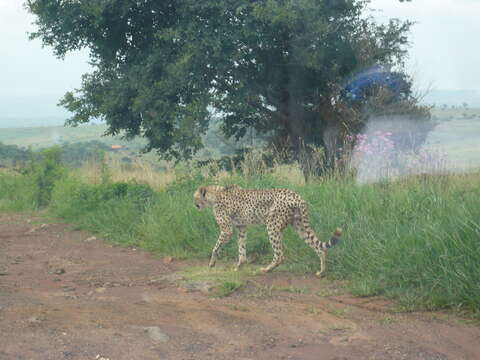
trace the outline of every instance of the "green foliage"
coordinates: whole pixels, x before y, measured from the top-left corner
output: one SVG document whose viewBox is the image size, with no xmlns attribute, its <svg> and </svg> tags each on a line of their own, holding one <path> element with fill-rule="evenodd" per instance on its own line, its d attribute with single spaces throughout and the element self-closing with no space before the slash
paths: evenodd
<svg viewBox="0 0 480 360">
<path fill-rule="evenodd" d="M 29 152 L 29 160 L 20 170 L 20 174 L 10 174 L 6 173 L 1 175 L 1 183 L 0 198 L 3 204 L 0 208 L 22 210 L 32 210 L 40 207 L 46 207 L 50 202 L 55 185 L 66 174 L 66 170 L 63 166 L 61 159 L 61 152 L 58 146 L 35 153 Z"/>
<path fill-rule="evenodd" d="M 71 144 L 62 144 L 61 149 L 61 155 L 62 161 L 70 166 L 81 166 L 85 161 L 89 160 L 93 160 L 97 162 L 101 162 L 104 157 L 104 152 L 110 150 L 110 147 L 100 141 L 96 140 L 92 140 L 87 142 L 79 142 Z"/>
<path fill-rule="evenodd" d="M 36 192 L 36 198 L 35 202 L 38 207 L 44 207 L 48 205 L 51 199 L 51 196 L 56 182 L 62 178 L 65 175 L 66 171 L 61 160 L 61 151 L 59 147 L 53 147 L 37 153 L 32 153 L 29 166 L 22 170 L 26 175 L 31 178 L 35 186 Z"/>
<path fill-rule="evenodd" d="M 94 212 L 104 204 L 112 203 L 110 205 L 120 201 L 126 201 L 134 208 L 141 212 L 146 208 L 155 196 L 154 192 L 148 185 L 129 183 L 106 183 L 98 185 L 94 185 L 82 183 L 73 177 L 69 177 L 58 183 L 55 189 L 52 200 L 51 209 L 57 214 L 71 220 L 82 214 Z"/>
<path fill-rule="evenodd" d="M 100 171 L 101 181 L 104 185 L 111 182 L 111 174 L 108 165 L 106 161 L 105 152 L 103 151 L 99 151 L 97 155 L 99 157 Z"/>
<path fill-rule="evenodd" d="M 211 159 L 223 156 L 226 158 L 230 156 L 234 156 L 248 147 L 260 148 L 267 144 L 267 139 L 252 128 L 248 131 L 246 133 L 244 137 L 239 139 L 230 138 L 228 139 L 222 129 L 222 120 L 221 116 L 214 116 L 211 120 L 207 131 L 202 140 L 204 147 L 197 155 L 196 158 L 211 160 Z"/>
<path fill-rule="evenodd" d="M 30 150 L 24 149 L 19 147 L 15 145 L 6 145 L 0 142 L 0 167 L 11 166 L 15 166 L 19 163 L 23 163 L 30 158 Z"/>
<path fill-rule="evenodd" d="M 480 205 L 477 200 L 479 189 L 467 179 L 458 178 L 455 181 L 432 177 L 426 181 L 410 181 L 403 183 L 365 186 L 361 187 L 345 187 L 338 193 L 336 201 L 331 199 L 329 204 L 336 209 L 338 218 L 348 219 L 345 229 L 345 240 L 343 246 L 339 248 L 331 269 L 341 275 L 353 279 L 353 287 L 365 295 L 382 294 L 397 298 L 407 307 L 419 306 L 430 309 L 441 307 L 462 307 L 479 310 L 478 296 L 480 289 L 475 280 L 478 274 L 474 269 L 480 258 L 480 248 L 477 240 L 480 230 L 476 220 L 480 214 Z"/>
<path fill-rule="evenodd" d="M 226 282 L 222 282 L 216 286 L 214 291 L 212 295 L 215 297 L 224 297 L 228 296 L 234 292 L 242 286 L 243 285 L 239 282 L 225 281 Z"/>
<path fill-rule="evenodd" d="M 25 211 L 34 210 L 36 206 L 37 193 L 35 185 L 32 178 L 18 174 L 14 174 L 0 173 L 0 211 Z"/>
<path fill-rule="evenodd" d="M 142 135 L 148 139 L 148 149 L 156 149 L 165 157 L 189 158 L 202 147 L 202 136 L 207 130 L 213 110 L 222 116 L 222 128 L 227 137 L 242 138 L 253 129 L 258 134 L 270 137 L 278 146 L 299 148 L 302 143 L 323 145 L 325 131 L 328 126 L 341 127 L 345 131 L 358 128 L 366 118 L 365 112 L 373 108 L 381 112 L 388 106 L 360 106 L 354 111 L 341 100 L 341 88 L 346 81 L 360 71 L 375 65 L 402 69 L 406 52 L 407 34 L 411 23 L 394 20 L 381 25 L 364 14 L 368 0 L 331 1 L 327 0 L 267 0 L 263 1 L 235 0 L 218 1 L 204 0 L 93 1 L 89 0 L 69 1 L 29 0 L 26 7 L 36 16 L 37 31 L 32 34 L 32 38 L 39 38 L 60 57 L 71 51 L 86 47 L 90 50 L 94 71 L 84 75 L 81 90 L 67 93 L 60 103 L 75 114 L 69 124 L 86 123 L 94 118 L 104 118 L 108 126 L 108 133 L 115 135 L 124 130 L 127 137 Z M 411 82 L 406 76 L 402 90 L 402 103 L 421 119 L 427 114 L 421 108 L 418 112 L 415 98 L 411 94 Z M 380 103 L 390 105 L 392 96 L 375 96 Z M 360 110 L 365 116 L 354 116 Z"/>
<path fill-rule="evenodd" d="M 81 227 L 99 233 L 108 238 L 120 243 L 137 244 L 138 240 L 139 227 L 142 223 L 142 216 L 155 200 L 157 196 L 153 190 L 147 185 L 131 183 L 107 183 L 96 185 L 85 184 L 73 177 L 66 177 L 56 184 L 50 207 L 50 211 L 53 215 L 62 217 L 69 221 L 75 222 Z"/>
</svg>

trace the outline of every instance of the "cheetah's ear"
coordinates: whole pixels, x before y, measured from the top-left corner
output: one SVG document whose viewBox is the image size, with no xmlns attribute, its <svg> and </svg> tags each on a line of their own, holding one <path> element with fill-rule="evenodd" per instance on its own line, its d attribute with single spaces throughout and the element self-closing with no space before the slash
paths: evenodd
<svg viewBox="0 0 480 360">
<path fill-rule="evenodd" d="M 202 197 L 205 197 L 206 195 L 207 190 L 206 187 L 200 187 L 199 190 Z"/>
</svg>

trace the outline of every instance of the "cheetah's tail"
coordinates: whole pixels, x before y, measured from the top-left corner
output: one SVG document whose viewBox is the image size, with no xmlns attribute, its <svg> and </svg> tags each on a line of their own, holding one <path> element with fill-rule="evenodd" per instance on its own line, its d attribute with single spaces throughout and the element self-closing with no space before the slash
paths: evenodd
<svg viewBox="0 0 480 360">
<path fill-rule="evenodd" d="M 326 248 L 330 248 L 336 245 L 339 241 L 341 237 L 342 233 L 342 229 L 340 228 L 336 228 L 336 229 L 332 235 L 332 236 L 329 241 L 324 243 L 324 247 Z"/>
</svg>

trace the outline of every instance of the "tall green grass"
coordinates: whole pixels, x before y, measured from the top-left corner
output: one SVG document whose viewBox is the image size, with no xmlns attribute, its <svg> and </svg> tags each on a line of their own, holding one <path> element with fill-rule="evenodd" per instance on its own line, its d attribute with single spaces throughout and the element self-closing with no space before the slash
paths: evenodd
<svg viewBox="0 0 480 360">
<path fill-rule="evenodd" d="M 19 172 L 7 171 L 0 173 L 0 210 L 7 211 L 23 211 L 34 210 L 45 207 L 49 204 L 56 183 L 66 175 L 66 169 L 60 161 L 61 153 L 59 147 L 53 147 L 37 153 L 32 153 L 30 160 Z"/>
<path fill-rule="evenodd" d="M 244 187 L 260 188 L 287 187 L 296 191 L 307 201 L 312 226 L 321 238 L 328 239 L 336 226 L 344 229 L 343 239 L 329 254 L 328 276 L 349 279 L 353 293 L 363 296 L 380 294 L 396 299 L 407 309 L 460 308 L 480 313 L 480 187 L 480 175 L 418 177 L 378 184 L 358 185 L 352 181 L 333 177 L 320 179 L 307 185 L 293 185 L 285 179 L 266 174 L 248 177 L 233 175 L 222 178 L 221 183 L 236 183 Z M 163 191 L 153 192 L 148 186 L 132 183 L 95 185 L 82 183 L 77 176 L 64 176 L 55 183 L 49 206 L 50 213 L 76 223 L 83 228 L 99 233 L 110 241 L 143 247 L 155 253 L 183 258 L 208 259 L 218 236 L 218 229 L 210 209 L 199 211 L 193 206 L 192 195 L 196 188 L 215 180 L 196 175 L 174 183 Z M 319 259 L 309 247 L 301 241 L 291 228 L 284 233 L 286 259 L 280 269 L 301 272 L 316 272 L 319 268 Z M 0 203 L 11 208 L 23 209 L 29 205 L 29 198 L 30 180 L 26 177 L 0 176 Z M 248 230 L 247 250 L 249 258 L 257 258 L 256 262 L 268 262 L 271 258 L 271 251 L 264 227 L 254 226 Z M 221 256 L 233 262 L 237 255 L 235 240 L 229 242 Z"/>
<path fill-rule="evenodd" d="M 115 242 L 130 245 L 139 245 L 140 241 L 139 234 L 143 216 L 146 211 L 155 201 L 157 194 L 147 185 L 131 183 L 108 183 L 95 185 L 83 183 L 76 177 L 70 176 L 58 181 L 53 192 L 49 210 L 52 215 L 62 217 L 68 221 L 76 223 L 79 227 L 98 233 Z"/>
<path fill-rule="evenodd" d="M 331 205 L 344 208 L 336 215 L 346 220 L 344 242 L 333 257 L 332 272 L 351 279 L 353 291 L 360 295 L 382 294 L 399 299 L 407 308 L 422 307 L 428 309 L 448 307 L 461 307 L 480 310 L 480 283 L 478 279 L 480 272 L 480 200 L 479 175 L 462 177 L 434 177 L 413 179 L 401 182 L 379 185 L 359 186 L 351 185 L 343 188 L 336 201 L 333 197 Z"/>
<path fill-rule="evenodd" d="M 34 210 L 37 208 L 36 199 L 36 188 L 33 179 L 20 174 L 8 173 L 0 173 L 0 211 L 25 211 Z"/>
</svg>

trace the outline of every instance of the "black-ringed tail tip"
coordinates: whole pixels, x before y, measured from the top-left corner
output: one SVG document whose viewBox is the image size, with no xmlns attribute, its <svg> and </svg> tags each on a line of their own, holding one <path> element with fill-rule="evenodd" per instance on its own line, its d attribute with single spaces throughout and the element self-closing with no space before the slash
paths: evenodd
<svg viewBox="0 0 480 360">
<path fill-rule="evenodd" d="M 332 247 L 336 245 L 339 241 L 341 237 L 342 233 L 342 232 L 341 228 L 336 228 L 334 232 L 331 237 L 330 241 L 326 243 L 326 246 L 325 246 L 327 249 Z"/>
</svg>

